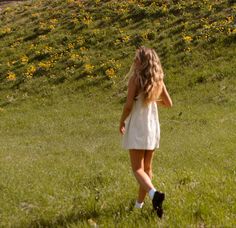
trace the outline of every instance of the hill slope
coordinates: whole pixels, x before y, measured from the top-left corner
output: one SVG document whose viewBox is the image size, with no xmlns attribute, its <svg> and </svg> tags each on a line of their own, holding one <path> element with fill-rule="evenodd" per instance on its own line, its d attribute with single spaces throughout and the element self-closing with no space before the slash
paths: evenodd
<svg viewBox="0 0 236 228">
<path fill-rule="evenodd" d="M 208 1 L 134 1 L 85 1 L 63 0 L 51 1 L 45 0 L 41 1 L 28 1 L 19 5 L 5 8 L 0 15 L 1 20 L 0 45 L 2 52 L 0 59 L 0 90 L 9 89 L 31 93 L 49 93 L 51 86 L 66 82 L 75 87 L 75 84 L 81 84 L 80 79 L 86 79 L 86 83 L 94 85 L 104 83 L 113 84 L 123 78 L 131 63 L 134 54 L 135 46 L 144 45 L 154 47 L 160 56 L 167 76 L 167 80 L 172 89 L 178 92 L 182 88 L 192 87 L 196 84 L 221 80 L 232 77 L 235 70 L 235 38 L 236 34 L 235 21 L 236 6 L 228 1 L 218 1 L 214 0 Z"/>
</svg>

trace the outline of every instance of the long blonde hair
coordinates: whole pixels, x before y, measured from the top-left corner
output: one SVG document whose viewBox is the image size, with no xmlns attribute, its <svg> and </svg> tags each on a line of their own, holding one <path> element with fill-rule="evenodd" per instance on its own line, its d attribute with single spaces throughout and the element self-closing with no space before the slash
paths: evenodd
<svg viewBox="0 0 236 228">
<path fill-rule="evenodd" d="M 139 87 L 144 96 L 144 103 L 147 104 L 151 102 L 152 101 L 157 100 L 160 95 L 162 91 L 164 74 L 163 71 L 160 61 L 160 60 L 157 54 L 154 49 L 147 48 L 142 46 L 143 47 L 141 47 L 137 49 L 133 64 L 132 65 L 128 74 L 131 77 L 135 77 L 139 83 Z"/>
</svg>

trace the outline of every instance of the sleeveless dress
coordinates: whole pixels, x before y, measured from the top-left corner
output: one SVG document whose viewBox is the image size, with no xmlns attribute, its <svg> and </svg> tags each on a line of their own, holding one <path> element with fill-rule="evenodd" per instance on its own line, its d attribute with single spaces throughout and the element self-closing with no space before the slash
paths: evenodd
<svg viewBox="0 0 236 228">
<path fill-rule="evenodd" d="M 157 105 L 155 101 L 151 102 L 146 105 L 143 102 L 143 96 L 141 92 L 139 95 L 135 97 L 135 100 L 130 114 L 125 121 L 125 132 L 123 138 L 123 149 L 133 149 L 150 150 L 154 150 L 155 148 L 159 148 L 160 134 L 160 127 L 158 113 Z"/>
</svg>

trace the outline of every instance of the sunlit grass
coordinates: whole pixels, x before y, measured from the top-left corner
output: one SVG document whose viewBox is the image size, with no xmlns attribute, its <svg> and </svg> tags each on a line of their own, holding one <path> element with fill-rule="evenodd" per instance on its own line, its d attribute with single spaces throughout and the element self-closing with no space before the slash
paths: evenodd
<svg viewBox="0 0 236 228">
<path fill-rule="evenodd" d="M 96 90 L 91 90 L 85 95 L 68 95 L 63 98 L 57 94 L 45 101 L 41 97 L 39 100 L 31 99 L 19 106 L 13 106 L 0 113 L 1 141 L 1 225 L 44 226 L 68 225 L 81 226 L 91 223 L 91 219 L 99 225 L 104 226 L 134 227 L 140 224 L 145 227 L 158 225 L 177 226 L 234 226 L 234 163 L 235 157 L 234 150 L 236 137 L 235 132 L 235 101 L 219 105 L 215 104 L 205 104 L 202 97 L 194 105 L 191 99 L 182 100 L 182 94 L 174 96 L 174 109 L 160 109 L 160 117 L 162 133 L 160 150 L 156 151 L 154 162 L 154 183 L 161 190 L 166 192 L 165 213 L 164 219 L 160 222 L 151 211 L 151 204 L 148 197 L 142 212 L 133 212 L 133 205 L 137 192 L 137 185 L 131 171 L 128 153 L 121 148 L 121 138 L 118 132 L 118 123 L 122 107 L 117 98 L 110 100 L 111 92 L 102 93 Z M 196 96 L 199 91 L 185 91 L 190 96 Z M 213 89 L 212 84 L 207 84 L 206 89 Z"/>
<path fill-rule="evenodd" d="M 82 227 L 98 225 L 104 227 L 235 227 L 235 144 L 236 140 L 235 73 L 235 30 L 234 22 L 235 6 L 229 1 L 182 1 L 178 3 L 158 1 L 90 1 L 34 0 L 15 6 L 5 7 L 0 16 L 0 47 L 2 51 L 0 59 L 0 193 L 0 227 Z M 127 81 L 124 77 L 130 66 L 137 45 L 145 45 L 155 48 L 161 59 L 165 74 L 165 81 L 175 104 L 172 109 L 160 109 L 161 135 L 161 147 L 156 152 L 154 162 L 154 185 L 168 196 L 164 204 L 165 216 L 160 222 L 151 211 L 151 201 L 147 198 L 143 211 L 134 211 L 133 207 L 137 192 L 137 185 L 131 171 L 128 153 L 121 148 L 121 137 L 118 132 L 118 125 L 124 100 Z"/>
</svg>

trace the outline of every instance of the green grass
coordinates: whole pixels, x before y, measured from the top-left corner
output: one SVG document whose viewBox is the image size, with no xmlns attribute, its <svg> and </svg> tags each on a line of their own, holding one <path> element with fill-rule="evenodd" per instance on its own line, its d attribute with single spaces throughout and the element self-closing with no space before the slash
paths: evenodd
<svg viewBox="0 0 236 228">
<path fill-rule="evenodd" d="M 99 1 L 84 1 L 83 5 L 64 1 L 35 0 L 4 8 L 0 15 L 0 47 L 2 51 L 0 58 L 0 196 L 0 227 L 89 227 L 94 220 L 101 227 L 236 227 L 235 188 L 236 105 L 235 54 L 235 4 L 231 1 L 181 1 L 177 4 L 171 1 L 165 4 L 161 1 Z M 121 148 L 121 137 L 118 132 L 119 121 L 126 94 L 127 81 L 124 77 L 132 61 L 136 45 L 140 44 L 155 48 L 160 56 L 166 76 L 165 80 L 175 106 L 171 109 L 160 109 L 161 135 L 161 147 L 156 152 L 154 162 L 154 183 L 157 188 L 166 193 L 167 197 L 164 205 L 165 217 L 159 221 L 151 211 L 151 201 L 147 198 L 143 211 L 134 211 L 133 207 L 137 192 L 137 184 L 131 170 L 128 153 Z"/>
<path fill-rule="evenodd" d="M 118 132 L 119 117 L 122 109 L 122 105 L 117 98 L 111 99 L 112 91 L 100 91 L 94 88 L 84 95 L 80 93 L 62 96 L 60 89 L 54 95 L 47 99 L 39 98 L 30 99 L 19 105 L 12 105 L 0 112 L 1 142 L 1 166 L 0 170 L 1 180 L 1 197 L 0 201 L 1 209 L 1 226 L 44 227 L 66 226 L 71 227 L 89 226 L 89 219 L 95 221 L 99 226 L 112 227 L 141 227 L 169 226 L 173 227 L 200 226 L 214 226 L 233 227 L 235 223 L 235 142 L 236 138 L 235 129 L 236 125 L 235 118 L 236 111 L 234 99 L 221 103 L 214 102 L 206 104 L 204 97 L 200 96 L 201 89 L 208 90 L 213 90 L 213 85 L 209 83 L 198 90 L 188 91 L 174 95 L 174 107 L 170 109 L 160 109 L 161 133 L 161 148 L 156 151 L 154 162 L 154 184 L 161 190 L 166 192 L 167 196 L 164 207 L 165 215 L 162 221 L 158 220 L 155 215 L 151 213 L 151 203 L 147 197 L 144 209 L 140 212 L 133 211 L 133 205 L 137 192 L 137 185 L 131 170 L 128 153 L 121 148 L 121 137 Z M 189 98 L 199 96 L 198 101 L 193 100 Z"/>
</svg>

